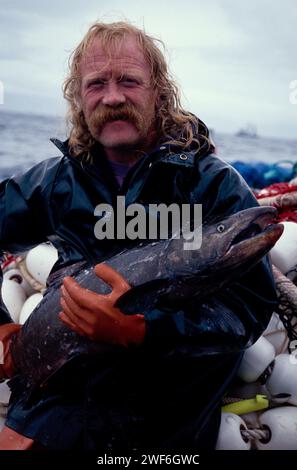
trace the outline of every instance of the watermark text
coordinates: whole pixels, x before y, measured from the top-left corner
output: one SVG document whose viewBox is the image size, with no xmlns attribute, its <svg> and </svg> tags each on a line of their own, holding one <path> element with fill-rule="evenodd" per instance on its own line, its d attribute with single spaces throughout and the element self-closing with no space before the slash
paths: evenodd
<svg viewBox="0 0 297 470">
<path fill-rule="evenodd" d="M 97 205 L 94 211 L 94 215 L 100 219 L 95 223 L 94 231 L 95 237 L 100 240 L 107 239 L 119 239 L 142 240 L 146 239 L 153 240 L 175 238 L 184 238 L 183 250 L 191 250 L 200 249 L 202 242 L 202 204 L 181 204 L 181 206 L 175 203 L 167 205 L 163 203 L 157 204 L 149 204 L 146 207 L 138 203 L 134 203 L 126 206 L 125 196 L 118 196 L 115 211 L 112 205 L 105 203 Z"/>
</svg>

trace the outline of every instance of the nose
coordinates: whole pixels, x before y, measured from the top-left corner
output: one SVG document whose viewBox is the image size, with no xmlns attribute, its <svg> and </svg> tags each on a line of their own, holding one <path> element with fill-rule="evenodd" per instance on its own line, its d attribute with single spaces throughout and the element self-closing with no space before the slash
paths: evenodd
<svg viewBox="0 0 297 470">
<path fill-rule="evenodd" d="M 121 104 L 125 103 L 126 100 L 125 96 L 120 89 L 119 84 L 115 82 L 109 82 L 105 87 L 104 91 L 104 95 L 102 100 L 102 104 L 109 106 L 115 107 Z"/>
</svg>

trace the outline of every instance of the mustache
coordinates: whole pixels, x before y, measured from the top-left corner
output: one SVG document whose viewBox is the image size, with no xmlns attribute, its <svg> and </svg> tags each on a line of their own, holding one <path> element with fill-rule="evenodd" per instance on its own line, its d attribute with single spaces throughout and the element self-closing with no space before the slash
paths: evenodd
<svg viewBox="0 0 297 470">
<path fill-rule="evenodd" d="M 107 123 L 117 120 L 126 120 L 132 122 L 138 129 L 142 127 L 143 123 L 143 117 L 130 103 L 126 103 L 115 108 L 104 106 L 106 107 L 99 107 L 95 109 L 90 118 L 91 123 L 100 129 Z"/>
</svg>

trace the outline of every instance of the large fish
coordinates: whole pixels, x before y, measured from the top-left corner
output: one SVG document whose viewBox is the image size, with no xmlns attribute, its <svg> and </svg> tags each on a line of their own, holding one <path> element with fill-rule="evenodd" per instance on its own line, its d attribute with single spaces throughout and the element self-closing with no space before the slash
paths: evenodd
<svg viewBox="0 0 297 470">
<path fill-rule="evenodd" d="M 196 250 L 184 250 L 184 238 L 173 237 L 168 240 L 156 241 L 127 250 L 108 259 L 107 263 L 123 275 L 133 287 L 119 299 L 116 305 L 128 314 L 150 311 L 155 308 L 170 307 L 185 304 L 188 300 L 198 298 L 197 302 L 235 280 L 258 262 L 273 246 L 283 231 L 282 225 L 272 223 L 277 211 L 270 207 L 258 207 L 247 209 L 216 222 L 203 225 L 201 248 Z M 58 317 L 60 310 L 60 288 L 63 277 L 72 275 L 81 286 L 102 294 L 110 292 L 110 288 L 94 274 L 93 267 L 82 263 L 77 263 L 67 268 L 62 269 L 51 276 L 48 288 L 42 301 L 33 312 L 12 344 L 13 359 L 20 372 L 26 379 L 29 386 L 40 385 L 75 356 L 86 355 L 114 350 L 115 346 L 96 343 L 71 331 Z"/>
</svg>

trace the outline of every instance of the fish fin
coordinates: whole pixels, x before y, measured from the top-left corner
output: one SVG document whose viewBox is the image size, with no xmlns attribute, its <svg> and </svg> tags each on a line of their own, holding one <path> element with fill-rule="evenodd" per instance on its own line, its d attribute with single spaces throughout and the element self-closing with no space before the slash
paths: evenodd
<svg viewBox="0 0 297 470">
<path fill-rule="evenodd" d="M 133 314 L 142 312 L 143 310 L 148 311 L 156 307 L 159 302 L 161 294 L 165 293 L 165 291 L 168 287 L 168 279 L 156 279 L 135 287 L 133 287 L 119 298 L 116 302 L 115 306 L 121 310 L 126 314 Z"/>
<path fill-rule="evenodd" d="M 47 287 L 56 287 L 60 285 L 65 277 L 66 276 L 73 276 L 79 273 L 82 269 L 88 265 L 86 261 L 79 261 L 79 262 L 72 264 L 74 265 L 65 266 L 54 272 L 48 277 L 47 283 Z"/>
</svg>

